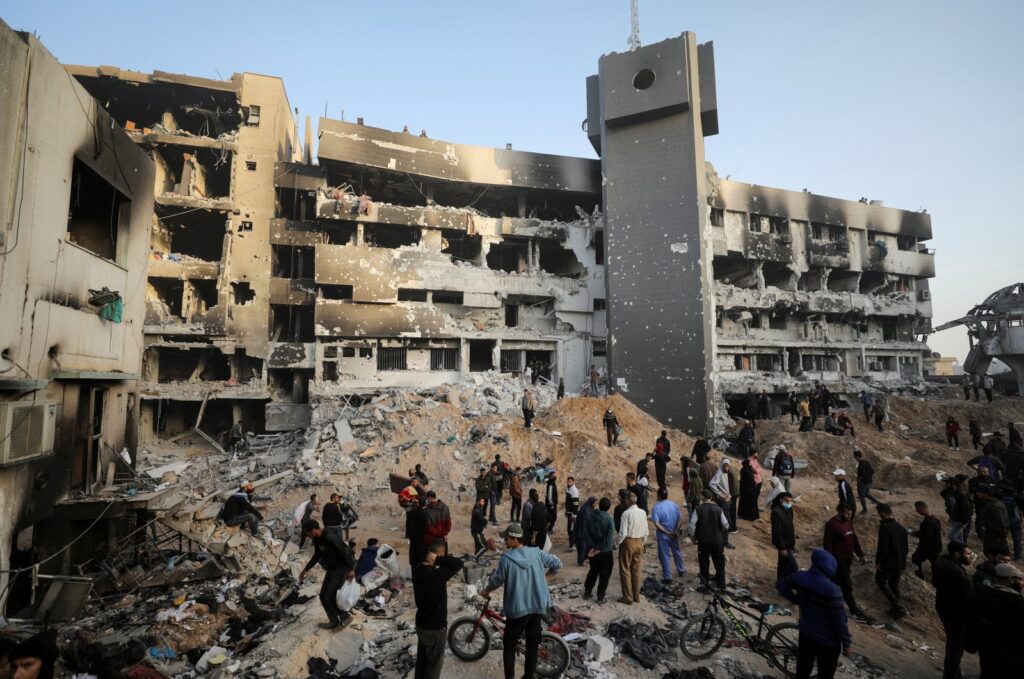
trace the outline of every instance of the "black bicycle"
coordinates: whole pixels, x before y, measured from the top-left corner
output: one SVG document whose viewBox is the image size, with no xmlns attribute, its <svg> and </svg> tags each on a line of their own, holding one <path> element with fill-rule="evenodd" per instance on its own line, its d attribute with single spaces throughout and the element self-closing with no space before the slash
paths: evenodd
<svg viewBox="0 0 1024 679">
<path fill-rule="evenodd" d="M 769 624 L 766 617 L 773 605 L 765 603 L 753 603 L 745 607 L 731 601 L 716 590 L 704 613 L 688 622 L 682 632 L 680 642 L 682 652 L 690 659 L 699 660 L 707 658 L 714 654 L 724 643 L 729 627 L 756 653 L 763 657 L 788 678 L 794 676 L 796 667 L 798 643 L 798 625 L 794 623 Z M 752 632 L 752 625 L 743 618 L 757 622 L 756 632 Z M 757 616 L 747 609 L 756 610 Z"/>
</svg>

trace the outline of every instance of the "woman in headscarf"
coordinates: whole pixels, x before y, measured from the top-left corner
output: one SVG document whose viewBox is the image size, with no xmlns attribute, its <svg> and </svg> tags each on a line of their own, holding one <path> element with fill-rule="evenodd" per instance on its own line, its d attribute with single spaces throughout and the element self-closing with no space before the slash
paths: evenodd
<svg viewBox="0 0 1024 679">
<path fill-rule="evenodd" d="M 768 494 L 764 502 L 764 506 L 769 510 L 773 508 L 776 501 L 786 490 L 784 483 L 779 477 L 773 476 L 768 480 Z"/>
<path fill-rule="evenodd" d="M 719 469 L 709 483 L 708 488 L 714 496 L 714 501 L 722 510 L 730 524 L 729 533 L 736 531 L 735 503 L 733 499 L 732 491 L 734 486 L 730 459 L 723 458 Z M 727 539 L 725 547 L 732 548 Z"/>
<path fill-rule="evenodd" d="M 689 478 L 689 485 L 686 489 L 686 499 L 691 512 L 702 502 L 702 495 L 704 488 L 704 484 L 700 476 L 698 468 L 694 466 L 690 466 L 687 471 Z"/>
<path fill-rule="evenodd" d="M 755 481 L 755 476 L 750 457 L 743 461 L 740 476 L 740 488 L 738 508 L 738 517 L 748 521 L 756 521 L 759 517 L 759 511 L 757 505 L 757 485 Z"/>
<path fill-rule="evenodd" d="M 595 508 L 597 499 L 596 496 L 589 496 L 581 506 L 577 516 L 575 528 L 577 555 L 577 561 L 579 566 L 583 566 L 587 558 L 587 553 L 592 546 L 587 539 L 588 532 L 587 527 Z"/>
<path fill-rule="evenodd" d="M 755 505 L 761 494 L 763 479 L 761 466 L 757 458 L 757 450 L 751 450 L 748 460 L 753 471 L 753 479 L 755 486 Z"/>
</svg>

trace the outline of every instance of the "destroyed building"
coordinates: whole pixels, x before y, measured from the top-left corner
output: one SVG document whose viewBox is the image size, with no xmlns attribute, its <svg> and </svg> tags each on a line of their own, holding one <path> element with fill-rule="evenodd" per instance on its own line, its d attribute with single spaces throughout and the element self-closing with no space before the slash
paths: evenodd
<svg viewBox="0 0 1024 679">
<path fill-rule="evenodd" d="M 472 146 L 340 120 L 320 119 L 315 147 L 308 119 L 303 144 L 280 79 L 244 73 L 221 81 L 158 72 L 145 74 L 104 67 L 67 67 L 153 157 L 157 167 L 154 234 L 151 241 L 141 399 L 140 438 L 174 434 L 200 425 L 212 434 L 242 420 L 249 430 L 287 430 L 308 424 L 311 401 L 360 397 L 394 387 L 428 388 L 485 370 L 519 374 L 529 366 L 550 366 L 550 380 L 573 393 L 588 383 L 591 364 L 608 370 L 607 389 L 624 393 L 661 420 L 692 432 L 713 428 L 717 409 L 740 414 L 747 389 L 766 390 L 781 404 L 788 390 L 806 391 L 818 379 L 840 394 L 868 383 L 920 378 L 931 314 L 928 279 L 935 274 L 928 214 L 888 208 L 878 201 L 851 201 L 719 179 L 704 158 L 703 135 L 718 133 L 713 48 L 685 35 L 602 60 L 600 74 L 588 80 L 587 132 L 601 160 Z"/>
<path fill-rule="evenodd" d="M 964 316 L 939 326 L 936 331 L 962 326 L 966 327 L 970 349 L 963 366 L 964 372 L 980 379 L 987 375 L 994 360 L 1002 361 L 1011 369 L 1016 378 L 1018 394 L 1024 394 L 1024 283 L 1015 283 L 993 292 L 980 304 L 974 307 Z"/>
<path fill-rule="evenodd" d="M 72 549 L 62 549 L 96 517 L 68 502 L 72 496 L 87 494 L 122 473 L 136 448 L 135 432 L 139 414 L 138 383 L 144 312 L 144 288 L 153 204 L 154 165 L 112 118 L 32 35 L 16 32 L 0 20 L 0 157 L 0 346 L 0 619 L 4 614 L 3 600 L 23 598 L 26 577 L 9 589 L 8 574 L 35 554 L 64 554 L 49 565 L 58 571 L 95 544 L 83 539 Z M 116 524 L 122 513 L 107 507 L 105 517 Z"/>
</svg>

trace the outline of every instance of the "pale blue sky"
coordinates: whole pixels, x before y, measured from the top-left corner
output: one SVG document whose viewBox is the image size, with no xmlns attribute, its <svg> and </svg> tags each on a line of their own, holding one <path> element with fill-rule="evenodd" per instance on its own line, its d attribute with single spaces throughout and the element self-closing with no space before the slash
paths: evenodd
<svg viewBox="0 0 1024 679">
<path fill-rule="evenodd" d="M 707 140 L 707 155 L 721 173 L 739 180 L 854 199 L 864 196 L 907 209 L 927 208 L 933 219 L 938 277 L 932 282 L 936 324 L 960 315 L 996 288 L 1024 279 L 1024 212 L 1016 203 L 1024 184 L 1024 1 L 956 2 L 949 0 L 830 2 L 699 2 L 640 0 L 641 40 L 646 44 L 692 29 L 701 41 L 715 41 L 720 134 Z M 132 2 L 81 3 L 38 0 L 0 9 L 0 16 L 15 28 L 37 32 L 56 57 L 66 63 L 105 64 L 141 71 L 162 70 L 209 77 L 247 71 L 282 76 L 293 106 L 305 114 L 366 118 L 367 124 L 394 129 L 427 130 L 432 137 L 468 143 L 594 157 L 579 124 L 585 116 L 585 77 L 594 72 L 601 53 L 625 50 L 629 29 L 629 0 L 294 2 L 181 2 L 160 5 Z M 954 330 L 931 337 L 934 350 L 964 357 L 965 333 Z"/>
</svg>

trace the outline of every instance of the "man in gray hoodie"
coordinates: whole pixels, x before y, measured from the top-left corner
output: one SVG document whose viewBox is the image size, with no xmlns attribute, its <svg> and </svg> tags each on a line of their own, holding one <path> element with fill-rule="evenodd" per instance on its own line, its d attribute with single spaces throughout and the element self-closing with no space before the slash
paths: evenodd
<svg viewBox="0 0 1024 679">
<path fill-rule="evenodd" d="M 506 551 L 501 557 L 496 571 L 490 578 L 481 596 L 489 598 L 492 591 L 504 586 L 505 590 L 503 607 L 506 623 L 503 639 L 503 662 L 505 679 L 514 679 L 516 646 L 525 631 L 525 677 L 535 677 L 541 634 L 541 618 L 550 606 L 550 597 L 545 577 L 545 568 L 557 573 L 563 564 L 558 558 L 535 547 L 523 547 L 523 528 L 518 524 L 513 523 L 500 533 L 505 542 Z"/>
</svg>

